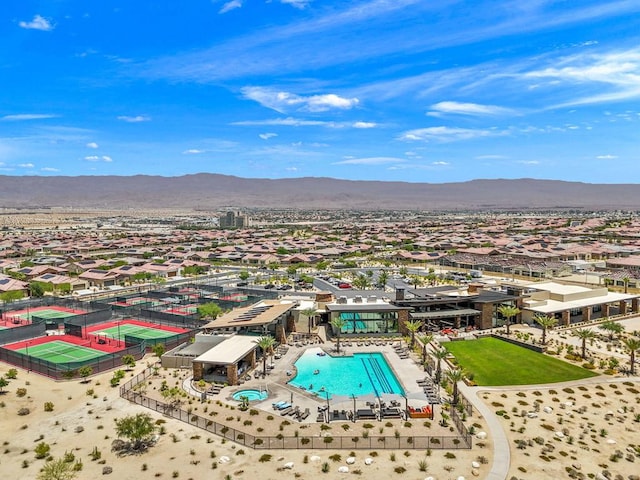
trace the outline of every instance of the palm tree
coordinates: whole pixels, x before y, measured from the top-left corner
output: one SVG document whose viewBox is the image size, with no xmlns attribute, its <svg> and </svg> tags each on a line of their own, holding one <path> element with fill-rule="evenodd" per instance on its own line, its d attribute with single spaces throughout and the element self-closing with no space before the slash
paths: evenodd
<svg viewBox="0 0 640 480">
<path fill-rule="evenodd" d="M 260 348 L 263 354 L 263 377 L 266 376 L 266 368 L 267 356 L 268 352 L 272 349 L 275 343 L 275 339 L 270 336 L 262 336 L 257 339 L 256 342 Z"/>
<path fill-rule="evenodd" d="M 586 357 L 586 341 L 595 338 L 596 334 L 593 330 L 586 328 L 582 329 L 577 329 L 572 333 L 581 340 L 581 356 L 584 360 Z"/>
<path fill-rule="evenodd" d="M 452 405 L 457 405 L 459 397 L 458 385 L 457 384 L 458 382 L 463 380 L 465 376 L 463 370 L 458 368 L 459 369 L 451 369 L 446 372 L 446 379 L 452 384 L 453 392 L 452 391 L 453 396 Z"/>
<path fill-rule="evenodd" d="M 359 289 L 360 290 L 364 290 L 370 286 L 370 281 L 365 275 L 361 274 L 359 274 L 353 281 L 353 286 Z"/>
<path fill-rule="evenodd" d="M 510 333 L 509 327 L 511 318 L 516 316 L 521 313 L 520 309 L 516 307 L 509 305 L 502 305 L 498 307 L 498 311 L 506 320 L 506 334 L 509 335 Z"/>
<path fill-rule="evenodd" d="M 405 323 L 405 327 L 407 330 L 411 335 L 410 348 L 414 348 L 413 347 L 415 343 L 415 335 L 420 328 L 421 328 L 422 324 L 423 323 L 418 320 L 410 320 Z"/>
<path fill-rule="evenodd" d="M 346 326 L 346 321 L 340 317 L 336 317 L 330 321 L 333 328 L 334 332 L 336 336 L 336 350 L 339 355 L 340 349 L 340 336 L 342 329 Z"/>
<path fill-rule="evenodd" d="M 614 335 L 620 335 L 624 330 L 624 326 L 617 322 L 609 319 L 607 319 L 601 324 L 597 327 L 607 332 L 608 332 L 610 342 L 614 340 Z"/>
<path fill-rule="evenodd" d="M 628 292 L 628 285 L 630 281 L 630 279 L 629 277 L 625 277 L 621 280 L 623 280 L 624 286 L 624 293 L 627 294 Z"/>
<path fill-rule="evenodd" d="M 436 349 L 433 353 L 433 355 L 437 362 L 436 369 L 436 383 L 440 383 L 442 371 L 441 367 L 441 363 L 448 355 L 448 351 L 445 349 Z"/>
<path fill-rule="evenodd" d="M 556 318 L 546 315 L 537 315 L 534 317 L 534 321 L 539 324 L 542 328 L 542 344 L 545 345 L 546 343 L 546 336 L 547 330 L 555 326 L 558 322 Z"/>
<path fill-rule="evenodd" d="M 422 350 L 422 363 L 423 365 L 426 361 L 427 351 L 427 345 L 433 341 L 433 337 L 434 338 L 432 334 L 428 334 L 420 337 L 419 339 L 423 345 Z"/>
<path fill-rule="evenodd" d="M 624 346 L 628 351 L 630 355 L 630 371 L 631 375 L 634 375 L 635 353 L 640 350 L 640 338 L 630 337 L 623 341 Z"/>
<path fill-rule="evenodd" d="M 308 327 L 309 333 L 311 333 L 312 321 L 312 319 L 316 317 L 315 316 L 317 312 L 315 308 L 309 308 L 305 309 L 300 312 L 308 318 Z"/>
<path fill-rule="evenodd" d="M 377 281 L 379 285 L 382 285 L 382 289 L 384 289 L 389 277 L 388 272 L 385 270 L 381 270 L 378 276 L 378 280 Z"/>
</svg>

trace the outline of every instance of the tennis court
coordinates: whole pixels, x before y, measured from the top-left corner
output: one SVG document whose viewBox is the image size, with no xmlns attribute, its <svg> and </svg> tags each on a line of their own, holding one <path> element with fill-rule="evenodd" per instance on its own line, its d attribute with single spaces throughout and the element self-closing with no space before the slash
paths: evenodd
<svg viewBox="0 0 640 480">
<path fill-rule="evenodd" d="M 187 332 L 188 330 L 177 328 L 168 328 L 170 327 L 159 328 L 131 323 L 123 323 L 117 325 L 108 327 L 103 327 L 90 331 L 90 335 L 124 341 L 126 335 L 144 339 L 160 339 L 172 337 L 177 334 Z"/>
<path fill-rule="evenodd" d="M 197 313 L 197 309 L 198 305 L 196 304 L 187 304 L 189 305 L 174 306 L 165 310 L 165 312 L 177 315 L 192 315 Z"/>
<path fill-rule="evenodd" d="M 91 360 L 105 355 L 105 352 L 100 351 L 80 345 L 76 345 L 59 340 L 54 340 L 49 342 L 24 347 L 16 350 L 16 351 L 35 358 L 58 364 Z M 87 346 L 91 343 L 87 341 Z"/>
<path fill-rule="evenodd" d="M 16 319 L 30 320 L 34 317 L 55 320 L 68 318 L 87 313 L 85 310 L 75 310 L 63 307 L 55 306 L 48 307 L 39 307 L 22 310 L 7 312 L 3 314 L 3 319 L 8 320 L 18 318 Z"/>
</svg>

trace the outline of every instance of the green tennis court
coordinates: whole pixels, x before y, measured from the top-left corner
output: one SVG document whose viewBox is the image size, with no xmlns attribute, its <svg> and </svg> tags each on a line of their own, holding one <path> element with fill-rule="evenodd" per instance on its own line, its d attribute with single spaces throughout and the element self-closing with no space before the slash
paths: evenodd
<svg viewBox="0 0 640 480">
<path fill-rule="evenodd" d="M 77 313 L 67 312 L 54 309 L 35 309 L 30 311 L 13 314 L 15 316 L 24 319 L 30 319 L 34 316 L 39 318 L 52 319 L 64 319 L 76 316 L 79 314 Z"/>
<path fill-rule="evenodd" d="M 58 340 L 55 340 L 50 342 L 34 345 L 17 350 L 18 352 L 40 359 L 54 363 L 65 363 L 89 360 L 104 356 L 104 352 Z"/>
<path fill-rule="evenodd" d="M 101 336 L 105 336 L 112 339 L 125 340 L 125 335 L 129 335 L 144 339 L 160 339 L 174 336 L 178 333 L 171 331 L 163 330 L 131 324 L 121 324 L 121 325 L 108 328 L 97 331 L 90 332 L 91 335 Z"/>
</svg>

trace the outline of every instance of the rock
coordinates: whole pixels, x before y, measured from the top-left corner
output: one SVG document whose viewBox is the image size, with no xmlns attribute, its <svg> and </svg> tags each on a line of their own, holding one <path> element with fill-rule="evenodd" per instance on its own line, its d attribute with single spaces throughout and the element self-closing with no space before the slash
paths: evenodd
<svg viewBox="0 0 640 480">
<path fill-rule="evenodd" d="M 349 473 L 349 468 L 346 466 L 342 466 L 338 468 L 338 472 L 341 473 Z"/>
<path fill-rule="evenodd" d="M 563 438 L 565 437 L 564 433 L 559 431 L 556 431 L 554 435 L 558 438 L 562 439 Z"/>
<path fill-rule="evenodd" d="M 426 476 L 424 480 L 434 480 L 436 479 L 432 476 L 428 476 L 427 478 Z"/>
<path fill-rule="evenodd" d="M 104 466 L 102 470 L 102 474 L 105 475 L 111 474 L 113 470 L 113 468 L 109 466 Z"/>
<path fill-rule="evenodd" d="M 548 406 L 545 406 L 543 409 L 544 413 L 545 413 L 549 414 L 553 412 L 553 408 Z"/>
<path fill-rule="evenodd" d="M 528 412 L 527 415 L 528 418 L 536 418 L 538 417 L 537 413 L 533 412 Z"/>
<path fill-rule="evenodd" d="M 487 433 L 483 431 L 481 431 L 477 433 L 476 436 L 477 439 L 483 440 L 487 438 Z"/>
<path fill-rule="evenodd" d="M 476 461 L 472 461 L 471 464 L 472 468 L 476 468 L 474 469 L 480 468 L 480 463 Z"/>
<path fill-rule="evenodd" d="M 611 445 L 616 444 L 616 441 L 613 439 L 608 439 L 606 442 L 606 443 Z"/>
<path fill-rule="evenodd" d="M 310 461 L 317 462 L 321 460 L 321 457 L 317 456 L 318 455 L 314 455 L 310 457 Z"/>
<path fill-rule="evenodd" d="M 457 480 L 465 480 L 465 477 L 464 476 L 461 476 L 457 477 Z"/>
<path fill-rule="evenodd" d="M 572 466 L 575 470 L 581 470 L 581 464 L 577 463 L 573 463 Z"/>
<path fill-rule="evenodd" d="M 119 451 L 123 450 L 126 446 L 126 442 L 120 439 L 114 439 L 111 445 L 111 450 L 114 451 Z"/>
<path fill-rule="evenodd" d="M 373 462 L 373 458 L 367 457 L 364 461 L 365 465 L 371 465 Z"/>
<path fill-rule="evenodd" d="M 569 401 L 568 401 L 563 404 L 567 407 L 571 407 L 573 406 L 573 402 Z"/>
<path fill-rule="evenodd" d="M 76 433 L 80 433 L 84 431 L 84 427 L 82 426 L 77 426 L 77 428 L 76 426 L 74 430 L 75 432 Z"/>
<path fill-rule="evenodd" d="M 602 473 L 599 472 L 595 474 L 595 480 L 608 480 L 607 477 L 602 474 Z"/>
<path fill-rule="evenodd" d="M 478 469 L 473 468 L 471 472 L 473 476 L 479 476 L 479 472 Z"/>
<path fill-rule="evenodd" d="M 218 461 L 218 463 L 223 464 L 229 463 L 232 460 L 227 456 L 221 456 Z"/>
<path fill-rule="evenodd" d="M 355 457 L 349 457 L 346 459 L 346 463 L 350 465 L 354 464 L 356 460 Z"/>
<path fill-rule="evenodd" d="M 284 470 L 285 469 L 293 469 L 294 465 L 294 462 L 288 462 L 283 465 Z"/>
<path fill-rule="evenodd" d="M 628 480 L 640 480 L 640 476 L 639 475 L 635 475 L 633 474 L 628 476 Z"/>
</svg>

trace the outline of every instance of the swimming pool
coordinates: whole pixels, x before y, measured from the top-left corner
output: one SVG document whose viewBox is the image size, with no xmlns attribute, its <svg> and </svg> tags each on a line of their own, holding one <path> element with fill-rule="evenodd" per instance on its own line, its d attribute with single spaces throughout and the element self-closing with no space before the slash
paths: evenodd
<svg viewBox="0 0 640 480">
<path fill-rule="evenodd" d="M 262 391 L 254 389 L 247 389 L 243 390 L 239 390 L 232 395 L 233 400 L 241 401 L 243 396 L 248 398 L 248 401 L 252 401 L 265 400 L 268 396 L 268 391 Z"/>
<path fill-rule="evenodd" d="M 320 349 L 308 349 L 296 362 L 297 374 L 288 384 L 307 390 L 324 398 L 336 395 L 347 396 L 355 395 L 360 396 L 369 394 L 379 396 L 384 393 L 404 395 L 404 390 L 382 354 L 378 352 L 366 353 L 356 353 L 350 357 L 334 357 L 327 355 L 319 356 Z"/>
</svg>

